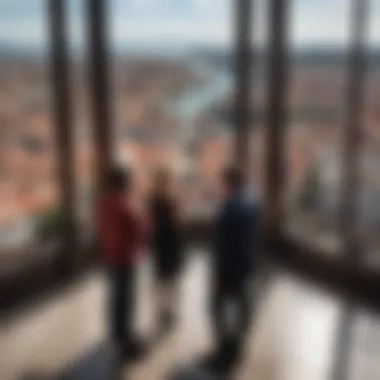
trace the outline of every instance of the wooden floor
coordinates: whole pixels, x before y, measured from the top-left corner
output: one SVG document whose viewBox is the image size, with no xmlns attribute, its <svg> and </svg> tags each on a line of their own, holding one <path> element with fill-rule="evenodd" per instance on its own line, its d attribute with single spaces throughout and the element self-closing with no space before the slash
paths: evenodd
<svg viewBox="0 0 380 380">
<path fill-rule="evenodd" d="M 344 380 L 380 380 L 380 324 L 377 316 L 345 305 L 339 300 L 285 274 L 276 274 L 262 291 L 255 295 L 257 304 L 254 324 L 248 344 L 246 358 L 234 378 L 240 380 Z M 91 273 L 79 283 L 47 300 L 1 322 L 0 331 L 0 380 L 28 379 L 27 375 L 37 374 L 33 379 L 54 378 L 54 374 L 63 370 L 106 340 L 104 303 L 106 295 L 106 281 L 100 273 Z M 181 283 L 180 311 L 181 321 L 176 331 L 155 347 L 143 363 L 125 371 L 125 379 L 140 380 L 154 380 L 167 379 L 174 368 L 190 362 L 207 351 L 211 345 L 207 314 L 207 288 L 208 268 L 207 261 L 200 255 L 194 254 Z M 148 336 L 154 329 L 154 287 L 151 280 L 149 265 L 145 265 L 139 278 L 139 298 L 138 329 Z M 346 372 L 347 376 L 339 377 Z"/>
</svg>

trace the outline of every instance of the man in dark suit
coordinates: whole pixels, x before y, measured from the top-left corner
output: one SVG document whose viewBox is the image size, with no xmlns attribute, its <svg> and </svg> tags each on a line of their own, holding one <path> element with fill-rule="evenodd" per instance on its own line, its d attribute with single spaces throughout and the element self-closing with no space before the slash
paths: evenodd
<svg viewBox="0 0 380 380">
<path fill-rule="evenodd" d="M 212 253 L 212 280 L 211 313 L 212 324 L 217 345 L 217 350 L 208 363 L 216 366 L 220 364 L 227 365 L 238 358 L 250 325 L 251 315 L 251 301 L 253 297 L 250 286 L 256 265 L 255 264 L 258 253 L 258 238 L 259 208 L 257 202 L 246 194 L 244 173 L 240 169 L 232 167 L 227 169 L 223 172 L 222 179 L 226 194 L 216 219 Z M 230 304 L 234 311 L 233 323 L 229 323 L 227 308 Z"/>
</svg>

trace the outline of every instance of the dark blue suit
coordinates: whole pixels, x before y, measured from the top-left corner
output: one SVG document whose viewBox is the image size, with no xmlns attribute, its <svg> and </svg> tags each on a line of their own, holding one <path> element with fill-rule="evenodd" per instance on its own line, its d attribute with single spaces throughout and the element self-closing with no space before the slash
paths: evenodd
<svg viewBox="0 0 380 380">
<path fill-rule="evenodd" d="M 254 272 L 256 259 L 258 253 L 257 240 L 259 218 L 258 205 L 243 195 L 238 193 L 229 197 L 222 206 L 216 220 L 214 243 L 214 249 L 215 269 L 221 275 L 227 277 L 232 280 L 236 277 L 240 278 L 248 276 Z"/>
<path fill-rule="evenodd" d="M 241 192 L 237 192 L 226 199 L 217 216 L 215 226 L 213 246 L 213 272 L 212 315 L 216 334 L 222 344 L 231 337 L 226 335 L 228 328 L 226 324 L 225 311 L 227 302 L 232 303 L 237 312 L 238 320 L 234 327 L 234 332 L 231 338 L 237 340 L 241 339 L 248 328 L 251 315 L 251 300 L 253 296 L 249 288 L 250 280 L 255 271 L 258 255 L 258 239 L 259 209 L 258 204 L 247 197 Z"/>
</svg>

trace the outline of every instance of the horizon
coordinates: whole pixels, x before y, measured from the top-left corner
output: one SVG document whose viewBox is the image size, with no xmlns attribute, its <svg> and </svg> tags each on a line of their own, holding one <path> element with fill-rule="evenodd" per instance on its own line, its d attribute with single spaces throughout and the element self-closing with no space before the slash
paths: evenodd
<svg viewBox="0 0 380 380">
<path fill-rule="evenodd" d="M 168 58 L 177 59 L 188 58 L 197 54 L 207 53 L 222 54 L 227 54 L 232 53 L 233 46 L 218 46 L 214 45 L 188 44 L 185 46 L 179 42 L 174 43 L 149 44 L 137 44 L 127 43 L 110 50 L 111 57 L 122 57 L 129 56 L 134 58 L 147 57 L 160 59 L 161 58 Z M 4 44 L 0 42 L 0 59 L 16 58 L 20 57 L 25 58 L 45 58 L 49 53 L 49 46 L 13 46 L 10 44 Z M 345 56 L 348 51 L 347 47 L 338 45 L 322 45 L 301 46 L 289 48 L 290 55 L 294 57 L 298 55 L 316 55 Z M 85 47 L 80 47 L 70 46 L 70 56 L 75 59 L 81 58 L 88 53 Z M 371 57 L 380 55 L 380 46 L 378 47 L 368 47 L 366 51 L 367 55 Z M 252 46 L 252 52 L 256 51 L 260 54 L 265 52 L 265 47 L 261 46 L 257 47 Z"/>
</svg>

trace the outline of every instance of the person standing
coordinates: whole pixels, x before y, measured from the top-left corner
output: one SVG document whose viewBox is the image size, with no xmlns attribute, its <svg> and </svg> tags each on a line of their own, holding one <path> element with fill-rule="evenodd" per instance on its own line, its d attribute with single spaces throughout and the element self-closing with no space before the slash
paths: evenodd
<svg viewBox="0 0 380 380">
<path fill-rule="evenodd" d="M 240 169 L 232 167 L 225 170 L 222 174 L 222 180 L 225 191 L 225 197 L 219 210 L 216 219 L 212 251 L 212 264 L 211 319 L 216 345 L 216 351 L 208 359 L 207 363 L 212 366 L 227 365 L 239 358 L 244 341 L 250 327 L 251 313 L 251 302 L 253 295 L 250 288 L 252 276 L 255 268 L 255 260 L 258 255 L 258 238 L 259 208 L 257 203 L 247 195 L 244 174 Z M 227 314 L 228 306 L 232 306 L 234 311 L 233 323 L 229 323 L 230 319 Z"/>
<path fill-rule="evenodd" d="M 152 258 L 154 274 L 156 281 L 156 288 L 158 291 L 157 304 L 159 324 L 160 328 L 164 330 L 168 329 L 175 323 L 178 298 L 178 279 L 181 269 L 183 258 L 183 248 L 179 213 L 178 206 L 171 175 L 168 170 L 159 170 L 155 174 L 152 193 L 150 197 L 150 212 L 152 224 Z"/>
<path fill-rule="evenodd" d="M 136 274 L 140 253 L 148 238 L 148 224 L 146 218 L 137 210 L 131 199 L 132 176 L 130 171 L 125 171 L 118 167 L 112 167 L 106 175 L 104 189 L 98 200 L 97 207 L 97 215 L 98 229 L 102 259 L 107 269 L 109 276 L 110 293 L 109 314 L 109 323 L 111 338 L 126 359 L 132 359 L 141 354 L 141 347 L 134 335 L 133 328 L 133 319 L 135 310 L 136 284 Z"/>
</svg>

